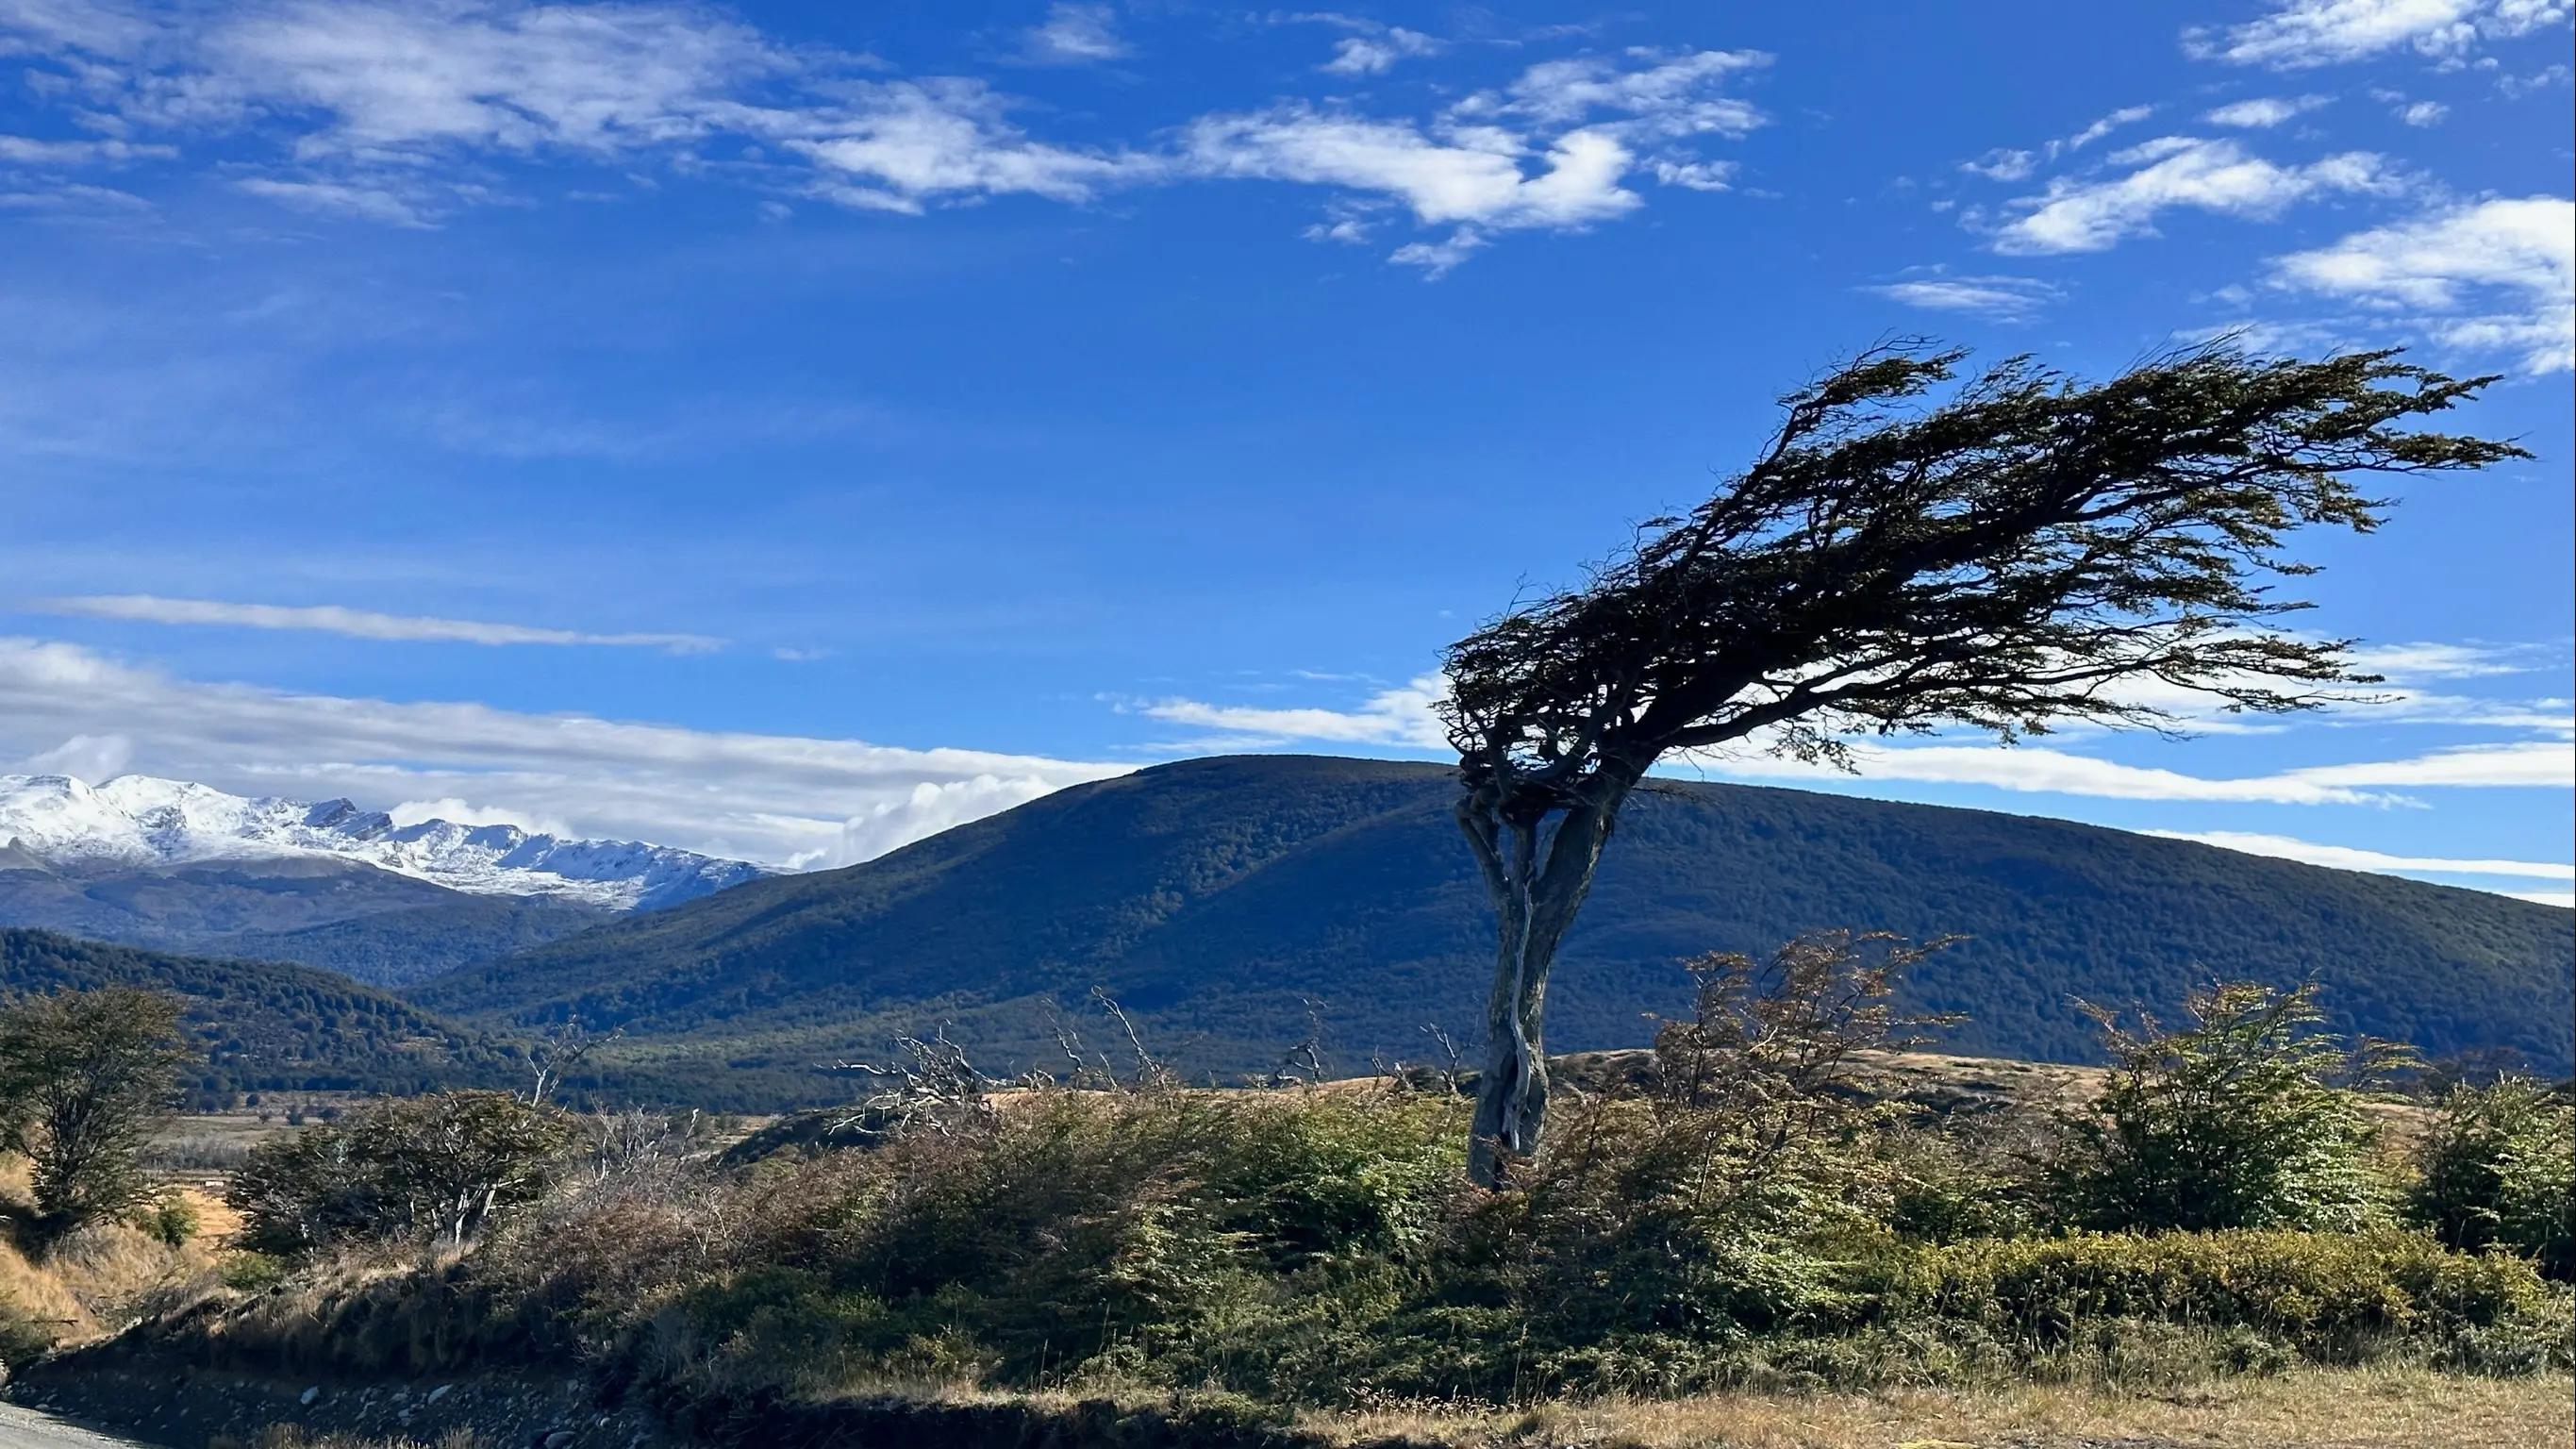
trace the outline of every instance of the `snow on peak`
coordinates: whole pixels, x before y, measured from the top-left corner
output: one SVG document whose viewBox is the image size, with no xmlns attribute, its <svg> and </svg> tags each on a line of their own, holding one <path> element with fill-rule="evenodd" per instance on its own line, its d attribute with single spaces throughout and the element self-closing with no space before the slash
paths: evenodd
<svg viewBox="0 0 2576 1449">
<path fill-rule="evenodd" d="M 11 846 L 48 863 L 78 867 L 147 866 L 211 860 L 328 856 L 359 862 L 466 892 L 560 898 L 617 909 L 650 909 L 677 903 L 770 873 L 756 865 L 636 842 L 566 839 L 505 825 L 464 825 L 434 819 L 396 828 L 388 815 L 341 798 L 317 803 L 235 795 L 198 783 L 127 774 L 94 786 L 60 775 L 0 775 L 0 848 Z"/>
</svg>

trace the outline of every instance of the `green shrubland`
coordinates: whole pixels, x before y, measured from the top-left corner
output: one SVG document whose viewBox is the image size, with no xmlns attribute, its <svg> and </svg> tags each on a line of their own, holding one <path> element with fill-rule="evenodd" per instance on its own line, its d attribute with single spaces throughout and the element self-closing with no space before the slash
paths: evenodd
<svg viewBox="0 0 2576 1449">
<path fill-rule="evenodd" d="M 582 1119 L 470 1095 L 403 1103 L 259 1152 L 235 1192 L 255 1237 L 291 1275 L 198 1333 L 220 1332 L 228 1359 L 422 1371 L 545 1355 L 685 1405 L 770 1402 L 911 1387 L 1150 1391 L 1277 1414 L 1308 1406 L 2047 1381 L 2129 1388 L 2317 1365 L 2398 1365 L 2491 1376 L 2567 1368 L 2570 1326 L 2563 1215 L 2570 1116 L 2554 1091 L 2521 1081 L 2456 1091 L 2412 1155 L 2378 1139 L 2341 1043 L 2321 1033 L 2305 994 L 2218 987 L 2179 1029 L 2132 1027 L 2099 1099 L 2053 1116 L 1945 1119 L 1859 1091 L 1850 1065 L 1925 1025 L 1890 1008 L 1891 942 L 1812 937 L 1769 959 L 1709 958 L 1694 1019 L 1667 1025 L 1637 1089 L 1569 1097 L 1547 1148 L 1492 1193 L 1464 1184 L 1456 1084 L 1416 1072 L 1365 1082 L 1208 1091 L 1144 1070 L 1137 1080 L 982 1082 L 945 1043 L 923 1046 L 878 1095 L 759 1152 L 711 1155 L 679 1119 Z M 417 1193 L 349 1165 L 388 1140 L 444 1142 L 472 1168 Z M 396 1202 L 453 1204 L 461 1194 L 489 1207 L 472 1222 Z"/>
</svg>

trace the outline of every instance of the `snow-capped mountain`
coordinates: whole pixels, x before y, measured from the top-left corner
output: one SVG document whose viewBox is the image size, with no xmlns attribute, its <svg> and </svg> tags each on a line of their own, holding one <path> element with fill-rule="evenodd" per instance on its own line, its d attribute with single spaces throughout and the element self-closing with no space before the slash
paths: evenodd
<svg viewBox="0 0 2576 1449">
<path fill-rule="evenodd" d="M 200 784 L 127 774 L 94 786 L 59 775 L 0 775 L 0 862 L 15 854 L 72 870 L 143 868 L 200 862 L 325 857 L 360 863 L 474 894 L 554 898 L 620 910 L 654 910 L 769 874 L 762 866 L 633 842 L 558 838 L 505 825 L 470 826 L 434 819 L 397 828 L 386 813 L 361 809 L 345 798 L 317 803 L 234 795 Z"/>
</svg>

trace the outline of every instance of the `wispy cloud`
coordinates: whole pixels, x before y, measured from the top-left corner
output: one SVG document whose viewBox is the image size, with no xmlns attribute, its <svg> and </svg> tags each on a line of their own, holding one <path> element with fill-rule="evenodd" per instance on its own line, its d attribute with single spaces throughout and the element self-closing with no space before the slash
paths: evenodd
<svg viewBox="0 0 2576 1449">
<path fill-rule="evenodd" d="M 2399 855 L 2373 850 L 2315 842 L 2276 834 L 2224 831 L 2194 832 L 2154 829 L 2143 833 L 2332 868 L 2393 874 L 2489 877 L 2547 880 L 2576 883 L 2576 865 L 2560 862 Z"/>
<path fill-rule="evenodd" d="M 1398 245 L 1389 259 L 1438 273 L 1506 231 L 1579 229 L 1637 209 L 1632 173 L 1695 192 L 1728 189 L 1732 164 L 1703 153 L 1704 139 L 1742 137 L 1765 117 L 1727 85 L 1771 60 L 1757 51 L 1643 49 L 1542 61 L 1430 114 L 1375 115 L 1307 99 L 1207 112 L 1139 140 L 1034 135 L 1018 118 L 1032 110 L 978 78 L 889 76 L 874 58 L 782 44 L 724 13 L 682 3 L 543 6 L 512 0 L 439 0 L 432 4 L 304 0 L 237 9 L 104 10 L 78 0 L 0 11 L 0 46 L 29 57 L 69 120 L 115 134 L 83 141 L 5 141 L 22 153 L 68 161 L 176 155 L 163 136 L 250 137 L 221 163 L 226 185 L 310 214 L 398 227 L 436 227 L 462 209 L 512 200 L 490 159 L 667 168 L 857 209 L 908 215 L 1014 195 L 1082 205 L 1117 189 L 1237 178 L 1328 187 L 1336 203 L 1397 204 L 1450 235 Z M 1116 60 L 1132 52 L 1107 4 L 1059 3 L 1020 37 L 1017 58 L 1060 65 Z M 1421 32 L 1336 15 L 1347 34 L 1328 71 L 1367 75 L 1442 46 Z M 1324 231 L 1345 241 L 1362 228 L 1342 217 Z"/>
<path fill-rule="evenodd" d="M 251 793 L 385 802 L 461 799 L 512 818 L 556 821 L 583 835 L 639 839 L 734 857 L 807 867 L 849 863 L 1074 783 L 1123 773 L 1129 767 L 947 748 L 902 748 L 852 740 L 695 729 L 574 714 L 536 714 L 468 702 L 402 702 L 182 679 L 61 642 L 0 638 L 0 760 L 36 754 L 79 736 L 129 740 L 127 766 Z"/>
<path fill-rule="evenodd" d="M 2204 113 L 2203 119 L 2210 124 L 2239 129 L 2265 129 L 2275 127 L 2332 103 L 2329 96 L 2310 94 L 2293 97 L 2264 97 L 2247 99 L 2219 106 Z"/>
<path fill-rule="evenodd" d="M 929 201 L 1023 194 L 1067 202 L 1085 202 L 1106 188 L 1167 178 L 1173 173 L 1166 158 L 1129 151 L 1069 148 L 1033 139 L 1009 120 L 1010 102 L 981 82 L 962 78 L 859 84 L 843 111 L 797 125 L 813 134 L 787 137 L 786 146 L 818 163 L 823 173 L 808 193 L 858 208 L 919 214 Z"/>
<path fill-rule="evenodd" d="M 46 139 L 0 134 L 0 161 L 40 167 L 61 168 L 106 164 L 114 165 L 149 159 L 168 159 L 178 156 L 176 147 L 160 144 L 134 143 L 114 138 L 88 139 Z"/>
<path fill-rule="evenodd" d="M 2006 321 L 2025 321 L 2064 296 L 2062 288 L 2036 279 L 2004 275 L 1927 275 L 1863 287 L 1859 289 L 1911 307 L 1935 311 L 1979 315 Z"/>
<path fill-rule="evenodd" d="M 2385 159 L 2368 152 L 2345 152 L 2303 165 L 2279 165 L 2247 153 L 2235 141 L 2174 136 L 2147 142 L 2111 157 L 2118 174 L 2056 179 L 2041 194 L 2016 200 L 2010 208 L 2018 213 L 1996 233 L 1995 249 L 2011 255 L 2102 251 L 2130 238 L 2153 235 L 2159 214 L 2180 208 L 2255 220 L 2276 215 L 2294 203 L 2326 193 L 2355 192 L 2388 195 L 2403 189 L 2401 179 Z"/>
<path fill-rule="evenodd" d="M 2409 790 L 2576 787 L 2576 741 L 2558 738 L 2466 744 L 2388 759 L 2296 767 L 2248 776 L 2205 776 L 2120 762 L 2057 747 L 1938 742 L 1905 746 L 1850 740 L 1850 760 L 1863 782 L 1974 786 L 2010 792 L 2105 799 L 2298 805 L 2390 805 L 2416 803 Z M 1257 748 L 1303 740 L 1441 752 L 1447 741 L 1435 711 L 1445 687 L 1436 675 L 1372 694 L 1353 708 L 1261 708 L 1180 698 L 1111 701 L 1122 710 L 1218 733 L 1215 743 Z M 2352 705 L 2349 717 L 2396 723 L 2442 723 L 2558 734 L 2564 728 L 2552 715 L 2524 710 L 2479 713 L 2493 704 L 2402 692 L 2394 705 Z M 1736 748 L 1674 757 L 1669 767 L 1723 778 L 1815 784 L 1852 779 L 1832 765 L 1771 753 L 1759 737 Z M 2385 659 L 2458 674 L 2474 672 L 2507 652 L 2473 646 L 2398 645 Z M 2179 691 L 2151 699 L 2190 718 L 2194 695 Z"/>
<path fill-rule="evenodd" d="M 2538 374 L 2576 368 L 2576 200 L 2534 196 L 2516 199 L 2493 199 L 2439 211 L 2400 224 L 2354 233 L 2328 246 L 2279 257 L 2273 264 L 2274 279 L 2285 288 L 2353 302 L 2419 328 L 2439 344 L 2465 353 L 2511 355 L 2527 373 Z"/>
<path fill-rule="evenodd" d="M 1387 72 L 1402 60 L 1436 54 L 1443 47 L 1436 39 L 1424 33 L 1399 27 L 1387 27 L 1368 34 L 1347 36 L 1336 42 L 1333 57 L 1318 68 L 1329 74 L 1351 77 L 1374 76 Z"/>
<path fill-rule="evenodd" d="M 1381 745 L 1434 750 L 1447 748 L 1446 733 L 1433 709 L 1446 692 L 1446 684 L 1439 675 L 1426 675 L 1373 693 L 1354 709 L 1268 708 L 1217 704 L 1181 698 L 1145 700 L 1111 699 L 1112 707 L 1151 718 L 1242 737 L 1240 743 L 1305 741 Z"/>
<path fill-rule="evenodd" d="M 2195 58 L 2284 70 L 2310 69 L 2408 50 L 2440 62 L 2457 62 L 2492 41 L 2522 36 L 2567 21 L 2570 8 L 2563 0 L 2279 0 L 2269 12 L 2245 23 L 2222 28 L 2197 27 L 2184 32 L 2184 50 Z"/>
<path fill-rule="evenodd" d="M 1021 58 L 1032 63 L 1058 65 L 1086 65 L 1124 58 L 1134 53 L 1131 45 L 1119 34 L 1115 12 L 1106 4 L 1062 3 L 1053 3 L 1044 22 L 1024 32 Z"/>
<path fill-rule="evenodd" d="M 2071 135 L 2050 139 L 2031 148 L 1995 148 L 1958 166 L 1962 172 L 2001 182 L 2021 182 L 2037 172 L 2043 165 L 2089 146 L 2116 130 L 2153 116 L 2157 107 L 2141 103 L 2108 112 Z"/>
<path fill-rule="evenodd" d="M 413 642 L 455 642 L 489 646 L 543 645 L 652 648 L 672 653 L 703 653 L 726 647 L 723 639 L 691 633 L 643 632 L 596 632 L 436 617 L 395 615 L 331 605 L 289 606 L 138 595 L 67 596 L 42 600 L 33 606 L 38 612 L 165 624 L 322 632 L 367 639 Z"/>
</svg>

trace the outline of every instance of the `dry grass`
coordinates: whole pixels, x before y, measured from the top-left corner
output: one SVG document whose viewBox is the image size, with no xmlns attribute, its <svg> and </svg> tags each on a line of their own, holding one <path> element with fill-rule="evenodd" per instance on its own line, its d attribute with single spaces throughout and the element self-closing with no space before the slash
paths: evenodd
<svg viewBox="0 0 2576 1449">
<path fill-rule="evenodd" d="M 0 1237 L 0 1305 L 12 1306 L 31 1320 L 66 1337 L 84 1337 L 97 1331 L 96 1321 L 58 1274 L 30 1262 L 16 1247 Z"/>
<path fill-rule="evenodd" d="M 2309 1370 L 2272 1378 L 2248 1378 L 2147 1397 L 2036 1385 L 1993 1391 L 1919 1391 L 1801 1396 L 1732 1395 L 1580 1407 L 1547 1406 L 1528 1412 L 1461 1412 L 1427 1407 L 1311 1417 L 1304 1426 L 1344 1443 L 1398 1435 L 1469 1449 L 1506 1446 L 1582 1446 L 1586 1449 L 1893 1449 L 1897 1446 L 1955 1449 L 2166 1449 L 2567 1449 L 2576 1417 L 2576 1382 L 2561 1374 L 2511 1380 L 2466 1378 L 2414 1370 Z"/>
<path fill-rule="evenodd" d="M 0 1234 L 0 1300 L 56 1341 L 82 1341 L 116 1329 L 136 1316 L 203 1290 L 215 1275 L 211 1239 L 202 1237 L 176 1249 L 125 1223 L 101 1223 L 80 1230 L 31 1257 L 5 1234 Z M 0 1214 L 21 1218 L 31 1213 L 26 1159 L 15 1154 L 0 1157 Z M 191 1193 L 204 1221 L 229 1215 L 219 1202 Z"/>
</svg>

